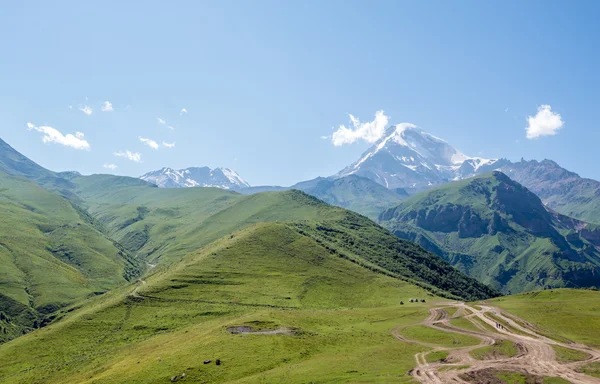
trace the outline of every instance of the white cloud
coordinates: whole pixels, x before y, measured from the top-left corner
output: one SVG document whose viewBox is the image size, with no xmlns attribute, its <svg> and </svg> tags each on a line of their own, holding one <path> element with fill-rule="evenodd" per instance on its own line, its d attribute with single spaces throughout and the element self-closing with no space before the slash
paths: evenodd
<svg viewBox="0 0 600 384">
<path fill-rule="evenodd" d="M 151 148 L 157 150 L 159 147 L 158 143 L 156 141 L 146 138 L 139 137 L 139 140 L 146 145 Z"/>
<path fill-rule="evenodd" d="M 114 110 L 113 107 L 112 103 L 110 101 L 106 101 L 102 104 L 101 111 L 104 112 L 110 112 Z"/>
<path fill-rule="evenodd" d="M 170 126 L 167 126 L 168 129 L 173 130 L 174 130 L 174 127 Z"/>
<path fill-rule="evenodd" d="M 538 109 L 536 116 L 527 116 L 528 126 L 526 129 L 526 137 L 529 139 L 534 139 L 543 136 L 555 135 L 559 129 L 563 127 L 564 123 L 560 114 L 551 111 L 551 105 L 541 105 Z"/>
<path fill-rule="evenodd" d="M 162 144 L 164 146 L 168 148 L 172 148 L 175 147 L 175 142 L 172 143 L 168 143 L 163 141 Z"/>
<path fill-rule="evenodd" d="M 71 105 L 68 106 L 69 109 L 73 109 L 73 106 Z"/>
<path fill-rule="evenodd" d="M 326 140 L 330 137 L 328 136 L 321 136 L 320 138 L 323 140 Z"/>
<path fill-rule="evenodd" d="M 188 112 L 186 108 L 182 108 L 180 112 L 180 116 L 184 114 L 187 114 Z"/>
<path fill-rule="evenodd" d="M 85 114 L 89 116 L 90 114 L 91 116 L 93 112 L 92 108 L 86 105 L 82 106 L 84 107 L 80 106 L 79 109 L 79 110 L 83 112 Z"/>
<path fill-rule="evenodd" d="M 90 146 L 88 142 L 84 139 L 84 134 L 80 132 L 76 132 L 75 135 L 71 134 L 63 135 L 61 132 L 54 128 L 49 126 L 44 126 L 38 127 L 28 121 L 27 126 L 29 130 L 34 130 L 38 132 L 43 133 L 42 140 L 45 143 L 55 143 L 74 148 L 80 150 L 90 150 Z"/>
<path fill-rule="evenodd" d="M 119 167 L 116 166 L 118 165 L 112 164 L 108 164 L 106 163 L 102 166 L 107 169 L 114 170 Z"/>
<path fill-rule="evenodd" d="M 157 118 L 157 120 L 158 124 L 165 125 L 166 123 L 166 121 L 161 118 Z"/>
<path fill-rule="evenodd" d="M 128 150 L 124 151 L 119 151 L 114 153 L 113 152 L 114 156 L 120 157 L 124 157 L 132 161 L 136 162 L 141 163 L 141 154 L 139 153 L 134 153 Z"/>
<path fill-rule="evenodd" d="M 374 143 L 383 136 L 389 119 L 384 113 L 384 111 L 380 110 L 375 113 L 375 118 L 372 122 L 361 123 L 359 119 L 354 117 L 353 115 L 349 115 L 351 123 L 350 128 L 342 125 L 332 134 L 332 142 L 335 146 L 339 146 L 352 143 L 359 140 L 364 140 L 370 143 Z"/>
</svg>

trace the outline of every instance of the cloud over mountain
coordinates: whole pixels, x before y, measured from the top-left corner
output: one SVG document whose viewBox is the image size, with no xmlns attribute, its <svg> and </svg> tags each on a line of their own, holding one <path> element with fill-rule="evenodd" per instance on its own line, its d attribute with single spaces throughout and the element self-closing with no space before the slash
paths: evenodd
<svg viewBox="0 0 600 384">
<path fill-rule="evenodd" d="M 332 143 L 336 146 L 340 146 L 353 143 L 359 140 L 363 140 L 369 143 L 374 143 L 382 137 L 388 124 L 389 118 L 385 115 L 383 110 L 375 112 L 375 117 L 373 121 L 363 123 L 356 117 L 350 114 L 350 118 L 351 126 L 340 125 L 338 129 L 332 134 Z"/>
<path fill-rule="evenodd" d="M 75 134 L 68 134 L 64 135 L 56 129 L 50 126 L 41 126 L 39 127 L 29 122 L 28 121 L 27 126 L 29 130 L 34 130 L 43 134 L 42 139 L 43 143 L 55 143 L 74 148 L 80 150 L 90 150 L 90 146 L 88 142 L 84 139 L 84 134 L 80 132 L 76 132 Z"/>
<path fill-rule="evenodd" d="M 564 123 L 559 113 L 552 112 L 552 109 L 550 105 L 541 105 L 538 109 L 536 116 L 527 116 L 528 126 L 526 129 L 526 137 L 529 139 L 534 139 L 543 136 L 548 136 L 555 135 L 559 129 L 563 127 Z"/>
</svg>

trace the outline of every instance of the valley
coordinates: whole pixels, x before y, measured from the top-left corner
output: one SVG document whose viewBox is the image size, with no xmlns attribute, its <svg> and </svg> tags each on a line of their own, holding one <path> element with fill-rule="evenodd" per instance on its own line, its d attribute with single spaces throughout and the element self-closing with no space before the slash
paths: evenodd
<svg viewBox="0 0 600 384">
<path fill-rule="evenodd" d="M 0 221 L 0 384 L 600 384 L 600 171 L 594 160 L 600 138 L 596 111 L 600 100 L 600 1 L 360 1 L 114 1 L 86 1 L 5 1 L 0 12 Z"/>
<path fill-rule="evenodd" d="M 8 252 L 2 261 L 0 315 L 0 383 L 148 383 L 183 382 L 211 383 L 298 382 L 481 383 L 596 383 L 600 365 L 599 341 L 594 330 L 600 327 L 599 293 L 593 290 L 556 289 L 579 284 L 594 288 L 598 261 L 596 225 L 559 214 L 545 206 L 531 191 L 499 172 L 478 175 L 411 196 L 402 190 L 391 190 L 363 176 L 349 175 L 336 179 L 324 178 L 298 183 L 297 187 L 241 193 L 228 187 L 162 188 L 133 177 L 49 172 L 12 149 L 3 151 L 0 195 L 4 218 L 0 242 Z M 346 208 L 355 209 L 379 220 L 383 226 Z"/>
</svg>

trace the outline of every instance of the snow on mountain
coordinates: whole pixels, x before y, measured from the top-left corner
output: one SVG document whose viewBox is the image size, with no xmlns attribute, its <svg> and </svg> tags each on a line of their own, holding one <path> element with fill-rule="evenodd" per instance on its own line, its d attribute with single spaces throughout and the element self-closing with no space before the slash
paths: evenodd
<svg viewBox="0 0 600 384">
<path fill-rule="evenodd" d="M 388 188 L 404 188 L 409 191 L 416 192 L 430 188 L 450 181 L 462 179 L 499 168 L 508 160 L 502 159 L 498 160 L 467 156 L 453 147 L 445 141 L 426 132 L 412 124 L 404 123 L 388 127 L 383 137 L 364 153 L 361 158 L 334 176 L 341 177 L 353 174 L 369 178 Z"/>
<path fill-rule="evenodd" d="M 147 173 L 139 178 L 152 183 L 162 188 L 208 187 L 214 187 L 236 191 L 241 189 L 250 187 L 250 185 L 244 180 L 233 170 L 226 168 L 193 167 L 179 170 L 175 170 L 171 168 L 165 167 L 165 168 Z"/>
</svg>

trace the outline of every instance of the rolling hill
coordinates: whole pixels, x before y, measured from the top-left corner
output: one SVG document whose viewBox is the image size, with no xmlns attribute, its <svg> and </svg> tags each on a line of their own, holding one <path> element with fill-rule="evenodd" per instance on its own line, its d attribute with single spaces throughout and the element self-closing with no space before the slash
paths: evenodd
<svg viewBox="0 0 600 384">
<path fill-rule="evenodd" d="M 139 179 L 107 175 L 82 176 L 76 173 L 54 174 L 62 188 L 56 189 L 57 183 L 43 184 L 48 190 L 33 182 L 39 173 L 53 175 L 39 166 L 21 167 L 21 173 L 31 179 L 0 173 L 0 202 L 5 214 L 0 241 L 2 253 L 0 282 L 5 288 L 2 292 L 1 340 L 6 340 L 52 321 L 61 314 L 61 309 L 88 296 L 107 292 L 139 277 L 143 271 L 157 267 L 157 271 L 175 265 L 186 256 L 233 232 L 258 223 L 273 222 L 295 224 L 338 257 L 350 259 L 365 268 L 412 283 L 442 296 L 459 298 L 479 298 L 493 296 L 496 292 L 463 275 L 435 256 L 408 242 L 399 239 L 363 216 L 332 206 L 297 190 L 246 195 L 215 188 L 163 189 Z"/>
<path fill-rule="evenodd" d="M 91 295 L 104 293 L 111 289 L 136 279 L 144 269 L 127 251 L 98 231 L 89 215 L 63 198 L 22 177 L 15 177 L 0 173 L 0 209 L 2 213 L 0 224 L 0 305 L 1 319 L 0 341 L 12 338 L 39 326 L 52 319 L 52 313 L 67 305 Z"/>
<path fill-rule="evenodd" d="M 23 383 L 39 380 L 46 382 L 147 383 L 168 382 L 171 377 L 186 373 L 185 380 L 193 382 L 225 382 L 239 380 L 243 382 L 276 381 L 298 382 L 308 375 L 314 380 L 353 379 L 388 381 L 410 380 L 406 373 L 414 364 L 412 356 L 420 347 L 398 342 L 389 333 L 390 328 L 417 321 L 428 313 L 426 304 L 399 306 L 398 301 L 416 297 L 437 301 L 428 291 L 409 283 L 364 267 L 332 251 L 330 244 L 316 235 L 319 229 L 283 223 L 261 223 L 244 228 L 184 257 L 178 264 L 153 274 L 138 285 L 119 289 L 102 297 L 90 299 L 80 309 L 67 313 L 61 321 L 0 347 L 0 382 Z M 214 365 L 215 359 L 220 359 L 221 366 Z M 354 371 L 360 361 L 360 371 Z"/>
<path fill-rule="evenodd" d="M 0 345 L 0 383 L 54 383 L 273 382 L 411 382 L 425 372 L 446 377 L 484 374 L 556 379 L 566 375 L 589 377 L 572 369 L 556 371 L 553 359 L 541 356 L 548 375 L 480 371 L 482 364 L 455 364 L 448 371 L 443 362 L 421 365 L 421 359 L 435 360 L 478 347 L 478 341 L 504 337 L 521 340 L 517 331 L 502 335 L 453 329 L 453 322 L 475 328 L 475 320 L 493 322 L 486 307 L 465 306 L 455 300 L 482 300 L 499 293 L 453 268 L 449 263 L 409 241 L 403 240 L 365 217 L 295 190 L 244 195 L 216 188 L 163 189 L 139 179 L 107 175 L 82 176 L 75 173 L 54 174 L 65 183 L 40 186 L 28 179 L 0 173 L 0 204 L 7 217 L 0 233 L 0 264 L 7 295 L 1 297 L 0 330 L 5 340 L 16 336 L 16 330 L 26 334 Z M 547 236 L 551 245 L 562 237 L 574 250 L 568 257 L 595 256 L 590 250 L 598 239 L 596 227 L 546 210 L 533 194 L 500 173 L 461 182 L 466 189 L 439 195 L 439 203 L 472 204 L 456 232 L 468 237 L 485 227 L 509 242 L 527 235 Z M 493 302 L 517 310 L 525 318 L 539 319 L 523 308 L 521 296 Z M 593 344 L 595 339 L 584 338 L 585 331 L 578 328 L 567 333 L 558 328 L 556 334 Z M 540 319 L 537 337 L 560 325 Z M 593 308 L 585 311 L 585 319 L 595 325 L 597 314 Z M 595 364 L 577 363 L 587 373 L 596 370 Z M 451 321 L 442 308 L 458 308 Z M 438 208 L 428 200 L 422 203 L 422 209 Z M 361 185 L 363 179 L 351 176 L 345 180 Z M 318 190 L 323 179 L 305 186 Z M 539 358 L 535 353 L 526 353 L 522 359 Z M 545 309 L 541 296 L 534 305 Z M 519 364 L 519 359 L 508 359 L 506 364 Z M 582 296 L 587 306 L 594 298 Z M 342 202 L 345 194 L 331 196 Z M 559 309 L 557 318 L 569 317 Z M 405 201 L 415 203 L 419 195 Z M 454 183 L 441 188 L 454 189 Z M 490 201 L 495 212 L 488 212 Z M 577 270 L 586 272 L 587 264 Z"/>
<path fill-rule="evenodd" d="M 318 237 L 329 244 L 333 252 L 339 252 L 360 262 L 374 265 L 400 277 L 408 278 L 439 290 L 439 294 L 485 296 L 495 294 L 482 285 L 472 286 L 473 280 L 466 280 L 436 256 L 426 252 L 407 241 L 403 241 L 365 217 L 347 210 L 329 205 L 299 190 L 242 195 L 216 188 L 196 188 L 172 189 L 158 188 L 136 179 L 102 175 L 76 177 L 71 180 L 77 187 L 75 191 L 85 202 L 87 210 L 104 229 L 106 233 L 141 260 L 152 265 L 169 265 L 177 262 L 189 253 L 195 251 L 220 238 L 249 225 L 268 222 L 291 223 L 307 228 L 318 227 Z"/>
<path fill-rule="evenodd" d="M 380 215 L 381 223 L 400 237 L 414 241 L 440 256 L 471 276 L 504 292 L 520 292 L 545 288 L 568 287 L 600 287 L 600 254 L 598 250 L 600 230 L 597 226 L 566 217 L 545 208 L 539 198 L 527 189 L 500 172 L 488 174 L 449 184 L 414 196 Z"/>
</svg>

